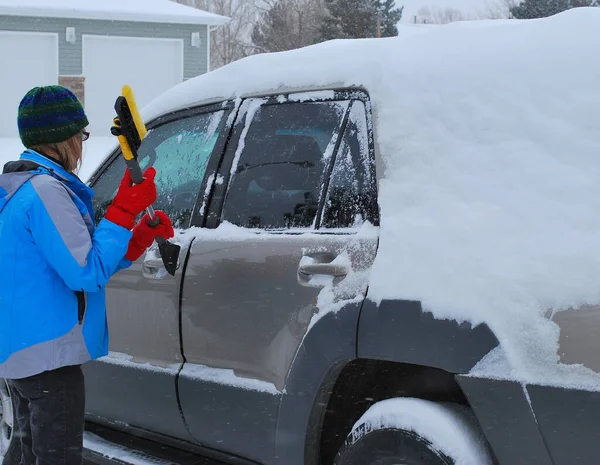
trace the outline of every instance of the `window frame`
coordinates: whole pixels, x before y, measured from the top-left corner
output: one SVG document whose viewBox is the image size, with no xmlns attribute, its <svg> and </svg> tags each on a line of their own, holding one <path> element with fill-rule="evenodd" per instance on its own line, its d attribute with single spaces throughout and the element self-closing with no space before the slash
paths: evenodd
<svg viewBox="0 0 600 465">
<path fill-rule="evenodd" d="M 301 102 L 313 102 L 317 103 L 339 101 L 348 101 L 349 103 L 340 126 L 340 136 L 337 140 L 324 177 L 324 181 L 321 186 L 318 206 L 313 227 L 295 228 L 291 230 L 258 228 L 251 231 L 273 234 L 301 234 L 308 231 L 315 233 L 332 234 L 339 233 L 341 229 L 351 230 L 352 228 L 320 228 L 331 177 L 353 105 L 353 101 L 358 100 L 364 102 L 367 121 L 368 154 L 372 183 L 371 190 L 374 196 L 372 211 L 366 212 L 367 220 L 376 226 L 379 226 L 379 212 L 377 198 L 377 187 L 375 149 L 370 100 L 368 94 L 364 89 L 356 88 L 343 88 L 341 89 L 328 89 L 334 93 L 331 98 L 320 97 L 303 101 L 296 98 L 307 93 L 302 91 L 249 97 L 238 102 L 235 112 L 235 120 L 227 143 L 223 149 L 221 162 L 216 176 L 221 177 L 224 182 L 214 186 L 208 205 L 205 226 L 211 228 L 216 228 L 223 221 L 222 216 L 231 179 L 231 169 L 235 156 L 235 150 L 229 150 L 230 143 L 234 149 L 238 147 L 246 121 L 247 113 L 239 116 L 239 109 L 242 103 L 248 100 L 265 100 L 260 106 L 273 105 L 282 105 Z"/>
<path fill-rule="evenodd" d="M 215 112 L 224 111 L 225 124 L 216 142 L 209 159 L 205 173 L 197 193 L 189 224 L 184 229 L 192 227 L 203 227 L 205 222 L 208 204 L 207 198 L 212 194 L 212 185 L 209 192 L 207 186 L 209 179 L 214 183 L 217 177 L 217 172 L 225 152 L 226 143 L 230 136 L 233 121 L 232 112 L 236 112 L 237 108 L 234 101 L 227 100 L 222 102 L 186 109 L 165 114 L 151 121 L 146 125 L 149 131 L 171 123 Z M 121 149 L 118 145 L 98 167 L 86 183 L 93 189 L 95 185 L 118 158 L 123 156 Z M 205 202 L 207 202 L 204 216 L 200 213 Z"/>
</svg>

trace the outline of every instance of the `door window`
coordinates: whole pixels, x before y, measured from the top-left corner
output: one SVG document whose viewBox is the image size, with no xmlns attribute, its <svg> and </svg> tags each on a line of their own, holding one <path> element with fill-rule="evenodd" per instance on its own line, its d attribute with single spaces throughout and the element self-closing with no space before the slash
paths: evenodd
<svg viewBox="0 0 600 465">
<path fill-rule="evenodd" d="M 272 229 L 303 228 L 314 226 L 322 184 L 327 175 L 327 171 L 349 103 L 344 101 L 320 102 L 301 102 L 261 105 L 255 101 L 249 103 L 256 106 L 246 116 L 246 127 L 237 148 L 231 174 L 231 179 L 221 219 L 242 227 Z"/>
<path fill-rule="evenodd" d="M 158 197 L 154 207 L 168 213 L 175 227 L 188 227 L 209 160 L 225 121 L 225 111 L 217 111 L 170 122 L 150 131 L 143 141 L 138 153 L 138 159 L 143 171 L 150 166 L 154 166 L 157 171 L 156 181 Z M 126 166 L 122 156 L 118 156 L 94 185 L 95 194 L 94 198 L 96 223 L 102 219 L 117 190 Z"/>
<path fill-rule="evenodd" d="M 348 120 L 336 158 L 330 181 L 321 223 L 321 228 L 341 228 L 359 226 L 368 220 L 375 224 L 377 223 L 377 203 L 374 159 L 370 155 L 365 102 L 354 100 Z"/>
</svg>

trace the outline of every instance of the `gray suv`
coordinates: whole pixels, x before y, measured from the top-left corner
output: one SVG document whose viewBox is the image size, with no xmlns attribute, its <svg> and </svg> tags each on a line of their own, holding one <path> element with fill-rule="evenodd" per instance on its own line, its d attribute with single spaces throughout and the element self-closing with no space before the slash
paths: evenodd
<svg viewBox="0 0 600 465">
<path fill-rule="evenodd" d="M 488 326 L 433 318 L 416 300 L 386 300 L 376 303 L 368 299 L 369 270 L 377 254 L 379 218 L 377 182 L 383 175 L 373 133 L 373 114 L 368 93 L 360 88 L 293 90 L 202 104 L 165 113 L 149 123 L 149 133 L 140 150 L 140 165 L 157 167 L 158 207 L 169 213 L 180 233 L 175 239 L 182 247 L 177 274 L 169 276 L 154 250 L 112 279 L 107 291 L 111 354 L 85 366 L 89 422 L 184 451 L 192 451 L 237 464 L 290 465 L 490 465 L 595 465 L 594 424 L 597 412 L 592 393 L 503 381 L 469 375 L 474 366 L 499 343 Z M 115 151 L 91 178 L 99 221 L 116 191 L 125 167 L 121 154 Z M 443 424 L 446 432 L 434 428 Z"/>
</svg>

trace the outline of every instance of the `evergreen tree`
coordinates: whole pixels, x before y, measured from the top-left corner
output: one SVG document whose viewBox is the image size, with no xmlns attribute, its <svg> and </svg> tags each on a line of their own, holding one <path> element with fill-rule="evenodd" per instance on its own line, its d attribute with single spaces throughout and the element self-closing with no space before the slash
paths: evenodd
<svg viewBox="0 0 600 465">
<path fill-rule="evenodd" d="M 267 10 L 263 13 L 253 29 L 251 40 L 260 52 L 274 52 L 290 50 L 313 44 L 317 41 L 319 34 L 319 29 L 325 8 L 322 0 L 275 0 Z"/>
<path fill-rule="evenodd" d="M 254 27 L 252 34 L 252 41 L 261 51 L 270 52 L 281 51 L 279 45 L 279 39 L 286 36 L 285 5 L 281 2 L 277 2 L 263 15 L 261 19 Z"/>
<path fill-rule="evenodd" d="M 381 17 L 381 37 L 392 37 L 398 35 L 398 31 L 397 24 L 401 21 L 404 6 L 395 9 L 395 0 L 380 0 L 378 6 Z"/>
<path fill-rule="evenodd" d="M 381 34 L 385 37 L 398 35 L 396 24 L 400 21 L 403 8 L 395 8 L 395 0 L 324 0 L 328 11 L 321 23 L 321 40 L 360 38 L 371 38 L 377 36 L 377 19 L 380 14 L 381 28 Z"/>
<path fill-rule="evenodd" d="M 575 7 L 590 6 L 590 0 L 526 0 L 510 9 L 512 16 L 517 19 L 534 19 L 552 16 Z"/>
</svg>

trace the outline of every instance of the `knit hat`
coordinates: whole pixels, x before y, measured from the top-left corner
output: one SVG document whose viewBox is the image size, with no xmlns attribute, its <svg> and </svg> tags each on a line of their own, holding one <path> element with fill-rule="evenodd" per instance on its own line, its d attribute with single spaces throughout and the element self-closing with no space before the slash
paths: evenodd
<svg viewBox="0 0 600 465">
<path fill-rule="evenodd" d="M 49 86 L 45 87 L 36 87 L 30 90 L 23 98 L 19 106 L 18 117 L 18 124 L 21 141 L 25 147 L 63 142 L 75 135 L 89 124 L 82 105 L 75 95 L 67 88 L 60 86 Z"/>
</svg>

